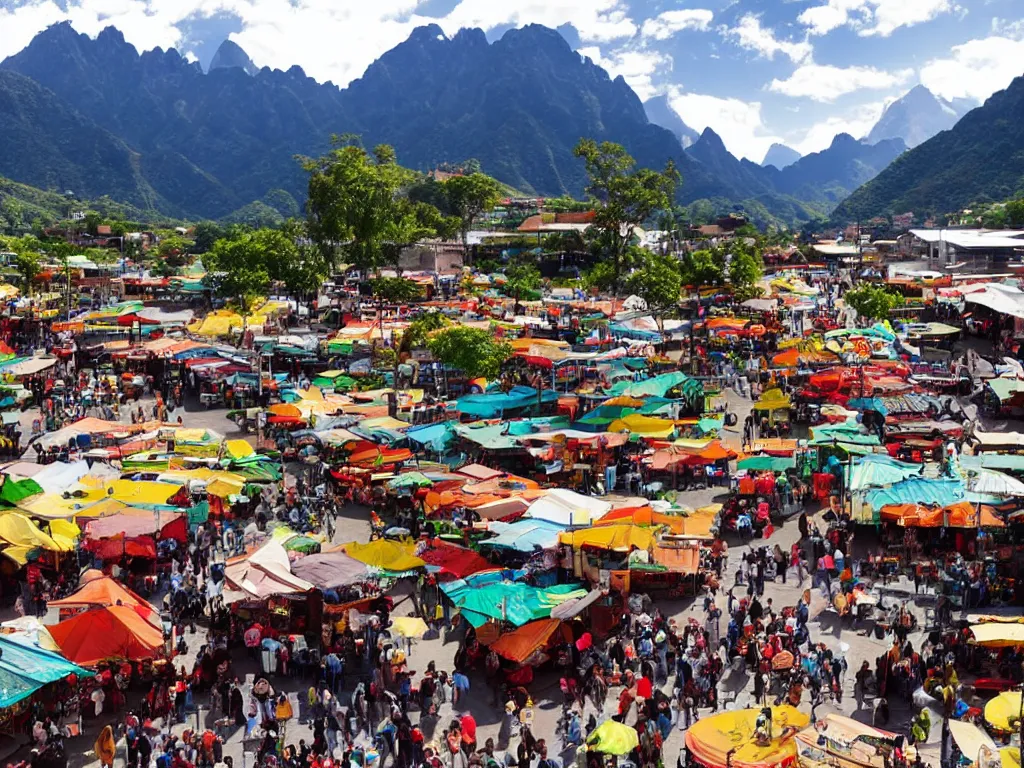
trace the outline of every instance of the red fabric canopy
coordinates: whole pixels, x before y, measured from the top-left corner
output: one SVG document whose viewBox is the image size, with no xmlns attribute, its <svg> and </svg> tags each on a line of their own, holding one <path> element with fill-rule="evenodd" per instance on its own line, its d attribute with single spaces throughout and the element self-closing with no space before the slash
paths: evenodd
<svg viewBox="0 0 1024 768">
<path fill-rule="evenodd" d="M 162 655 L 164 643 L 162 630 L 142 618 L 132 608 L 122 605 L 90 610 L 48 628 L 53 638 L 67 659 L 83 666 L 94 666 L 107 659 L 124 659 L 132 661 L 156 657 Z"/>
<path fill-rule="evenodd" d="M 471 550 L 445 541 L 439 538 L 434 538 L 430 543 L 430 548 L 418 555 L 429 565 L 437 566 L 444 573 L 451 574 L 458 578 L 463 578 L 474 573 L 485 570 L 494 570 L 496 567 L 479 554 Z"/>
</svg>

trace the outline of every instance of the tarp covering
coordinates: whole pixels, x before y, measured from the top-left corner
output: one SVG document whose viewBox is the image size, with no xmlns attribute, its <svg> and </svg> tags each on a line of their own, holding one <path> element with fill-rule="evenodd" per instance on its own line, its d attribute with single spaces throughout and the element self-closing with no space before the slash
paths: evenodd
<svg viewBox="0 0 1024 768">
<path fill-rule="evenodd" d="M 94 666 L 107 659 L 123 659 L 132 661 L 157 657 L 163 652 L 163 631 L 141 617 L 130 606 L 115 606 L 90 610 L 50 627 L 50 632 L 64 656 L 75 663 L 87 666 Z"/>
<path fill-rule="evenodd" d="M 636 749 L 639 744 L 639 737 L 636 729 L 614 720 L 607 720 L 596 728 L 587 739 L 588 750 L 613 755 L 624 756 Z"/>
<path fill-rule="evenodd" d="M 441 572 L 451 574 L 460 579 L 477 572 L 492 569 L 496 567 L 475 551 L 445 541 L 439 538 L 434 538 L 430 543 L 429 547 L 420 553 L 420 557 L 427 565 L 437 567 Z"/>
<path fill-rule="evenodd" d="M 953 738 L 964 757 L 970 762 L 977 762 L 980 751 L 984 747 L 990 749 L 993 753 L 998 749 L 988 733 L 972 723 L 960 721 L 950 718 L 948 721 L 950 732 Z"/>
<path fill-rule="evenodd" d="M 242 556 L 228 560 L 225 572 L 227 580 L 239 589 L 259 598 L 288 594 L 304 593 L 314 588 L 313 584 L 293 574 L 291 570 L 288 553 L 280 541 L 273 538 L 250 556 Z"/>
<path fill-rule="evenodd" d="M 782 740 L 780 737 L 786 727 L 805 728 L 810 722 L 809 716 L 788 705 L 771 707 L 773 740 L 767 746 L 760 746 L 754 739 L 755 724 L 760 712 L 759 708 L 727 711 L 700 719 L 685 733 L 685 743 L 692 756 L 706 766 L 717 768 L 726 766 L 758 768 L 767 765 L 778 765 L 787 763 L 796 757 L 797 749 L 793 739 Z M 733 750 L 731 757 L 726 754 Z"/>
<path fill-rule="evenodd" d="M 795 468 L 795 460 L 790 457 L 754 456 L 739 460 L 737 464 L 737 470 L 756 471 L 764 471 L 783 472 L 787 470 Z"/>
<path fill-rule="evenodd" d="M 363 544 L 356 542 L 351 542 L 343 545 L 343 550 L 351 557 L 367 565 L 384 570 L 395 572 L 401 572 L 413 570 L 424 566 L 426 562 L 413 554 L 414 546 L 384 539 L 380 539 Z"/>
<path fill-rule="evenodd" d="M 161 532 L 165 527 L 181 518 L 181 514 L 173 513 L 161 513 L 158 520 L 152 512 L 144 516 L 136 514 L 127 514 L 121 513 L 90 521 L 86 526 L 86 531 L 89 538 L 97 539 L 121 535 L 128 537 L 151 535 Z"/>
<path fill-rule="evenodd" d="M 949 528 L 976 528 L 981 527 L 996 528 L 1005 527 L 1005 522 L 997 516 L 989 506 L 960 501 L 944 507 L 929 507 L 917 504 L 885 505 L 880 510 L 880 519 L 895 522 L 904 527 Z"/>
<path fill-rule="evenodd" d="M 456 409 L 461 413 L 482 418 L 493 418 L 498 417 L 509 411 L 530 407 L 535 407 L 539 403 L 555 403 L 558 398 L 558 393 L 551 390 L 542 390 L 539 400 L 537 390 L 529 387 L 518 386 L 513 388 L 507 393 L 498 391 L 475 395 L 468 395 L 457 399 Z"/>
<path fill-rule="evenodd" d="M 529 508 L 527 513 L 530 518 L 537 520 L 545 520 L 565 526 L 578 526 L 587 525 L 607 513 L 611 508 L 611 504 L 607 502 L 564 489 L 554 489 L 533 503 Z"/>
<path fill-rule="evenodd" d="M 850 478 L 850 490 L 857 491 L 872 487 L 881 487 L 900 482 L 916 475 L 920 475 L 923 469 L 923 464 L 914 464 L 898 461 L 887 456 L 870 454 L 860 457 L 853 466 Z"/>
<path fill-rule="evenodd" d="M 662 419 L 635 413 L 626 416 L 611 423 L 607 430 L 611 432 L 627 432 L 640 437 L 665 439 L 672 435 L 675 430 L 675 422 L 668 419 Z"/>
<path fill-rule="evenodd" d="M 490 650 L 505 658 L 517 663 L 524 663 L 537 651 L 547 646 L 555 633 L 562 629 L 563 641 L 571 641 L 571 633 L 565 625 L 558 619 L 549 618 L 528 623 L 511 632 L 504 634 L 490 646 Z"/>
<path fill-rule="evenodd" d="M 0 539 L 14 547 L 39 548 L 54 552 L 69 551 L 73 549 L 73 545 L 69 545 L 65 542 L 59 542 L 49 535 L 40 530 L 33 521 L 23 514 L 15 512 L 8 512 L 0 516 Z"/>
<path fill-rule="evenodd" d="M 19 481 L 15 481 L 7 477 L 0 488 L 0 500 L 8 504 L 13 506 L 26 499 L 44 492 L 41 486 L 33 479 L 24 479 Z"/>
<path fill-rule="evenodd" d="M 48 606 L 61 607 L 106 607 L 120 605 L 130 609 L 146 621 L 156 627 L 162 627 L 159 612 L 151 604 L 112 578 L 105 576 L 88 581 L 73 593 L 62 599 L 48 601 Z"/>
<path fill-rule="evenodd" d="M 253 455 L 255 452 L 253 448 L 247 441 L 240 439 L 230 440 L 225 442 L 225 450 L 227 455 L 234 459 L 242 459 Z"/>
<path fill-rule="evenodd" d="M 974 642 L 978 645 L 991 648 L 998 648 L 1024 646 L 1024 624 L 1015 624 L 990 622 L 971 626 L 970 630 L 974 636 Z"/>
<path fill-rule="evenodd" d="M 559 534 L 559 543 L 577 548 L 586 547 L 614 551 L 629 551 L 633 549 L 648 550 L 653 545 L 655 538 L 652 532 L 648 529 L 633 525 L 623 525 L 619 524 L 596 527 Z"/>
<path fill-rule="evenodd" d="M 559 534 L 564 530 L 565 526 L 560 524 L 544 520 L 523 519 L 513 523 L 492 522 L 489 526 L 490 532 L 495 533 L 496 537 L 479 542 L 481 546 L 511 549 L 521 552 L 532 552 L 536 549 L 549 549 L 557 546 Z"/>
<path fill-rule="evenodd" d="M 1004 691 L 986 703 L 984 711 L 985 720 L 989 725 L 998 730 L 1011 733 L 1019 731 L 1020 725 L 1019 719 L 1022 707 L 1022 693 L 1018 691 Z"/>
<path fill-rule="evenodd" d="M 964 486 L 959 480 L 943 479 L 929 479 L 913 477 L 897 483 L 888 488 L 869 491 L 866 495 L 866 502 L 875 510 L 888 505 L 923 504 L 946 506 L 962 499 L 964 495 Z"/>
<path fill-rule="evenodd" d="M 59 654 L 0 636 L 0 705 L 0 709 L 4 709 L 26 698 L 47 684 L 61 680 L 73 674 L 83 678 L 89 675 L 88 671 L 62 658 Z"/>
<path fill-rule="evenodd" d="M 585 596 L 588 591 L 565 583 L 544 589 L 520 583 L 499 582 L 480 584 L 471 577 L 467 580 L 459 580 L 440 585 L 441 588 L 474 626 L 481 626 L 488 619 L 508 621 L 517 627 L 538 619 L 549 618 L 552 609 L 564 601 Z"/>
<path fill-rule="evenodd" d="M 334 589 L 360 582 L 365 578 L 368 572 L 366 565 L 342 552 L 333 552 L 305 556 L 292 563 L 292 571 L 294 575 L 313 584 L 321 589 Z"/>
</svg>

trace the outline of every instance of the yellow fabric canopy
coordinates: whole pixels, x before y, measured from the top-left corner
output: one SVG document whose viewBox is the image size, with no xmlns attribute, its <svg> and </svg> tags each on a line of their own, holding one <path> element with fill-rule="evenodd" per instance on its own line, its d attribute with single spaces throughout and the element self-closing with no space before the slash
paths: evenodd
<svg viewBox="0 0 1024 768">
<path fill-rule="evenodd" d="M 50 535 L 57 543 L 69 551 L 74 549 L 77 540 L 81 534 L 81 530 L 78 525 L 73 522 L 62 519 L 57 519 L 50 522 Z"/>
<path fill-rule="evenodd" d="M 236 459 L 245 458 L 254 454 L 256 450 L 245 440 L 237 439 L 235 440 L 229 440 L 225 442 L 225 448 L 226 452 L 231 458 Z"/>
<path fill-rule="evenodd" d="M 379 539 L 366 543 L 352 542 L 342 545 L 342 549 L 351 557 L 367 565 L 385 570 L 399 572 L 412 570 L 426 566 L 425 562 L 414 554 L 414 544 L 406 544 L 383 539 Z"/>
<path fill-rule="evenodd" d="M 637 414 L 630 414 L 611 423 L 608 429 L 609 432 L 621 432 L 628 431 L 632 434 L 650 438 L 667 438 L 675 431 L 675 421 Z"/>
<path fill-rule="evenodd" d="M 424 620 L 418 617 L 398 617 L 393 620 L 389 629 L 394 633 L 400 636 L 410 638 L 422 638 L 428 630 L 428 628 Z"/>
<path fill-rule="evenodd" d="M 974 636 L 974 642 L 978 645 L 990 648 L 998 648 L 1019 646 L 1024 645 L 1024 624 L 993 623 L 973 624 L 970 629 Z"/>
<path fill-rule="evenodd" d="M 206 489 L 207 493 L 220 498 L 226 498 L 232 495 L 242 495 L 245 483 L 227 478 L 218 477 L 207 483 Z"/>
<path fill-rule="evenodd" d="M 996 747 L 990 735 L 974 724 L 950 719 L 948 722 L 951 735 L 959 748 L 965 759 L 971 762 L 976 762 L 982 747 L 995 751 Z"/>
<path fill-rule="evenodd" d="M 124 502 L 129 505 L 162 505 L 167 504 L 169 498 L 175 495 L 183 484 L 177 485 L 173 483 L 146 481 L 113 480 L 107 483 L 105 487 L 86 492 L 86 500 L 100 500 L 107 497 Z"/>
<path fill-rule="evenodd" d="M 766 390 L 752 408 L 755 410 L 762 411 L 769 411 L 792 408 L 792 404 L 789 398 L 785 395 L 777 388 Z"/>
<path fill-rule="evenodd" d="M 559 534 L 559 543 L 578 548 L 585 546 L 615 551 L 628 551 L 634 548 L 647 550 L 653 545 L 655 538 L 650 529 L 628 524 L 626 525 L 606 525 L 563 533 Z"/>
<path fill-rule="evenodd" d="M 70 551 L 74 549 L 74 543 L 61 543 L 39 529 L 33 521 L 23 514 L 15 512 L 9 512 L 0 516 L 0 539 L 13 547 L 41 548 L 53 552 Z"/>
<path fill-rule="evenodd" d="M 987 723 L 997 730 L 1008 732 L 1015 732 L 1019 730 L 1020 724 L 1021 701 L 1022 695 L 1020 691 L 1004 691 L 987 703 L 984 710 L 984 716 Z"/>
<path fill-rule="evenodd" d="M 772 707 L 772 740 L 764 747 L 754 740 L 755 724 L 760 713 L 760 709 L 749 709 L 725 711 L 699 720 L 686 732 L 685 741 L 693 756 L 706 766 L 725 766 L 731 762 L 731 766 L 763 766 L 787 764 L 796 758 L 797 750 L 795 739 L 780 739 L 786 728 L 804 729 L 810 723 L 810 717 L 789 705 Z"/>
</svg>

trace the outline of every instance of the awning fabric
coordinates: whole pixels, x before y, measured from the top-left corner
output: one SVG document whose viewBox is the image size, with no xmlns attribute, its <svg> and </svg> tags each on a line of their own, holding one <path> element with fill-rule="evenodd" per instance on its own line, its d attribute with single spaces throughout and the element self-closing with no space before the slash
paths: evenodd
<svg viewBox="0 0 1024 768">
<path fill-rule="evenodd" d="M 73 674 L 82 677 L 90 675 L 88 671 L 64 659 L 57 653 L 38 648 L 0 635 L 0 708 L 6 708 L 28 697 L 47 684 L 61 680 Z"/>
<path fill-rule="evenodd" d="M 517 663 L 524 663 L 537 651 L 547 646 L 557 631 L 562 630 L 562 641 L 571 641 L 571 633 L 565 625 L 558 619 L 549 618 L 531 622 L 524 625 L 511 632 L 504 634 L 490 646 L 490 650 L 505 658 Z"/>
<path fill-rule="evenodd" d="M 624 552 L 634 549 L 647 550 L 653 545 L 655 538 L 652 532 L 648 529 L 633 525 L 608 525 L 563 533 L 559 535 L 559 543 L 577 548 L 588 547 L 599 549 Z"/>
<path fill-rule="evenodd" d="M 990 648 L 996 648 L 1024 646 L 1024 624 L 1015 624 L 990 622 L 971 626 L 970 630 L 974 636 L 974 642 L 978 645 Z"/>
<path fill-rule="evenodd" d="M 162 626 L 158 610 L 141 597 L 110 577 L 102 576 L 86 583 L 73 593 L 64 598 L 49 601 L 47 605 L 58 607 L 106 607 L 120 605 L 130 609 L 146 621 L 157 627 Z"/>
<path fill-rule="evenodd" d="M 786 727 L 805 728 L 810 722 L 809 716 L 788 705 L 772 707 L 772 731 L 775 737 L 767 746 L 761 746 L 754 739 L 755 724 L 760 712 L 759 708 L 727 711 L 698 720 L 685 734 L 685 742 L 693 757 L 706 766 L 717 768 L 727 766 L 757 768 L 761 766 L 789 764 L 796 758 L 797 748 L 793 738 L 780 739 Z"/>
<path fill-rule="evenodd" d="M 474 573 L 485 570 L 490 570 L 496 567 L 475 551 L 446 542 L 438 537 L 430 541 L 430 546 L 420 554 L 420 558 L 428 565 L 436 567 L 443 572 L 453 575 L 458 578 L 463 578 Z"/>
<path fill-rule="evenodd" d="M 367 565 L 384 570 L 395 572 L 401 572 L 413 570 L 423 567 L 426 563 L 422 559 L 413 555 L 413 546 L 384 539 L 379 539 L 365 544 L 352 542 L 343 545 L 343 550 L 351 557 Z"/>
<path fill-rule="evenodd" d="M 163 631 L 141 617 L 130 606 L 114 606 L 90 610 L 50 627 L 51 634 L 66 658 L 78 664 L 92 667 L 107 659 L 123 659 L 133 661 L 157 657 L 162 653 L 164 644 Z"/>
<path fill-rule="evenodd" d="M 334 589 L 359 582 L 365 578 L 368 571 L 366 565 L 342 552 L 332 552 L 305 556 L 292 563 L 291 569 L 294 575 L 313 584 L 321 589 Z"/>
</svg>

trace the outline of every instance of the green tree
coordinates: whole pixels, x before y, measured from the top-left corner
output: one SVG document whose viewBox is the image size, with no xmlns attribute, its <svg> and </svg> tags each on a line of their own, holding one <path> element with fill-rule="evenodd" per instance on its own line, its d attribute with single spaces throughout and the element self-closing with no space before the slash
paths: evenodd
<svg viewBox="0 0 1024 768">
<path fill-rule="evenodd" d="M 733 255 L 729 270 L 729 278 L 735 297 L 741 301 L 761 295 L 761 289 L 758 284 L 763 276 L 763 264 L 759 255 L 745 250 L 739 250 Z"/>
<path fill-rule="evenodd" d="M 385 222 L 383 228 L 382 255 L 384 263 L 393 267 L 400 277 L 401 273 L 401 255 L 408 248 L 425 239 L 433 237 L 437 234 L 437 226 L 445 226 L 443 217 L 437 209 L 427 203 L 412 203 L 407 198 L 394 201 L 391 214 Z"/>
<path fill-rule="evenodd" d="M 201 221 L 195 225 L 193 233 L 194 239 L 193 245 L 191 249 L 194 254 L 203 254 L 211 250 L 215 242 L 219 239 L 223 238 L 226 234 L 223 228 L 215 222 L 209 221 Z"/>
<path fill-rule="evenodd" d="M 982 227 L 989 229 L 1002 229 L 1006 227 L 1008 220 L 1006 206 L 998 205 L 990 208 L 982 214 Z"/>
<path fill-rule="evenodd" d="M 32 285 L 35 280 L 41 271 L 41 266 L 39 258 L 37 254 L 31 251 L 23 251 L 16 254 L 14 266 L 22 280 L 23 289 L 26 295 L 32 295 Z"/>
<path fill-rule="evenodd" d="M 539 270 L 532 264 L 520 262 L 508 265 L 504 271 L 507 280 L 504 286 L 504 294 L 516 300 L 517 307 L 523 295 L 538 289 L 541 282 L 541 276 Z"/>
<path fill-rule="evenodd" d="M 398 165 L 393 148 L 387 145 L 379 145 L 371 155 L 349 135 L 333 139 L 335 146 L 329 153 L 317 159 L 304 159 L 304 167 L 310 175 L 307 205 L 307 225 L 310 236 L 320 249 L 325 262 L 334 270 L 342 253 L 362 271 L 378 270 L 384 260 L 384 245 L 394 233 L 398 192 L 414 178 L 412 173 Z"/>
<path fill-rule="evenodd" d="M 423 292 L 420 286 L 412 280 L 399 277 L 378 277 L 370 280 L 370 286 L 374 297 L 382 304 L 403 304 L 412 302 L 423 298 Z"/>
<path fill-rule="evenodd" d="M 662 332 L 665 316 L 678 310 L 683 285 L 678 263 L 673 256 L 646 253 L 639 267 L 627 279 L 625 283 L 626 290 L 644 300 Z"/>
<path fill-rule="evenodd" d="M 843 299 L 846 305 L 856 310 L 859 315 L 870 320 L 879 320 L 887 318 L 893 309 L 900 307 L 904 304 L 904 297 L 897 293 L 889 291 L 883 287 L 878 287 L 867 284 L 863 284 L 843 294 Z"/>
<path fill-rule="evenodd" d="M 1024 198 L 1008 201 L 1005 207 L 1006 215 L 1006 223 L 1008 227 L 1015 229 L 1024 227 Z"/>
<path fill-rule="evenodd" d="M 6 224 L 6 229 L 11 232 L 15 232 L 21 228 L 24 222 L 24 207 L 18 199 L 13 197 L 5 197 L 0 202 L 0 216 Z"/>
<path fill-rule="evenodd" d="M 271 282 L 271 278 L 268 269 L 269 256 L 267 248 L 267 240 L 256 233 L 244 233 L 234 238 L 217 240 L 208 255 L 206 267 L 210 270 L 205 279 L 217 295 L 233 301 L 244 318 L 248 315 L 255 301 L 266 294 Z"/>
<path fill-rule="evenodd" d="M 604 292 L 612 290 L 617 279 L 616 271 L 614 266 L 611 262 L 605 261 L 599 261 L 589 270 L 583 274 L 583 283 L 585 287 L 589 289 L 593 288 L 599 291 Z"/>
<path fill-rule="evenodd" d="M 475 219 L 484 213 L 492 210 L 502 198 L 502 187 L 495 179 L 478 172 L 463 176 L 454 176 L 444 182 L 443 187 L 449 211 L 460 220 L 459 230 L 465 252 L 468 254 L 468 235 Z"/>
<path fill-rule="evenodd" d="M 412 321 L 402 333 L 400 348 L 400 352 L 408 353 L 415 349 L 427 347 L 430 335 L 435 332 L 450 326 L 451 322 L 440 312 L 433 311 L 424 313 Z"/>
<path fill-rule="evenodd" d="M 608 142 L 598 143 L 591 139 L 582 139 L 574 150 L 576 156 L 584 160 L 589 180 L 586 192 L 597 210 L 594 227 L 598 233 L 603 258 L 612 265 L 613 277 L 612 290 L 617 291 L 620 277 L 625 268 L 623 262 L 634 237 L 636 229 L 659 211 L 669 208 L 681 176 L 671 159 L 662 172 L 646 169 L 637 169 L 635 161 L 621 145 Z"/>
<path fill-rule="evenodd" d="M 428 347 L 435 359 L 450 367 L 460 370 L 470 378 L 483 377 L 489 379 L 496 379 L 500 373 L 502 365 L 512 354 L 512 348 L 508 343 L 496 340 L 488 330 L 463 326 L 456 326 L 439 331 L 431 336 L 428 342 Z"/>
<path fill-rule="evenodd" d="M 680 263 L 680 271 L 683 284 L 696 287 L 721 285 L 724 279 L 724 259 L 720 253 L 705 249 L 684 253 Z"/>
</svg>

